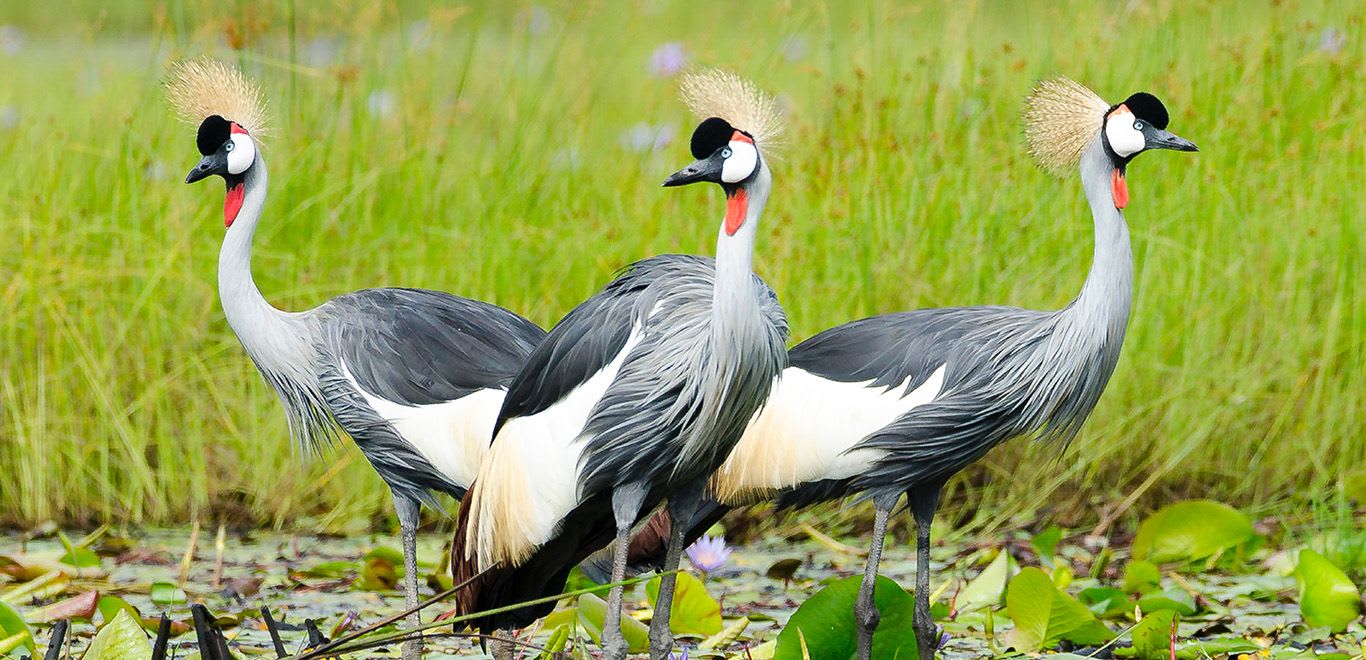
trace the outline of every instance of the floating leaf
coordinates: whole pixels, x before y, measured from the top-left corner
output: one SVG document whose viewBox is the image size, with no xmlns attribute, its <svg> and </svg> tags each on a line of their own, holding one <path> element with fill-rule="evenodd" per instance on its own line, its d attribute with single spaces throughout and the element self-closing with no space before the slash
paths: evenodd
<svg viewBox="0 0 1366 660">
<path fill-rule="evenodd" d="M 766 577 L 773 579 L 782 581 L 785 585 L 791 581 L 795 575 L 796 571 L 801 567 L 803 560 L 799 558 L 785 558 L 775 562 L 770 566 L 766 572 Z"/>
<path fill-rule="evenodd" d="M 147 636 L 142 627 L 134 618 L 125 611 L 119 611 L 113 621 L 104 626 L 96 635 L 85 654 L 84 660 L 140 660 L 150 658 L 151 651 Z"/>
<path fill-rule="evenodd" d="M 91 591 L 54 603 L 30 612 L 27 619 L 35 623 L 45 623 L 65 619 L 80 619 L 89 620 L 93 618 L 99 598 L 98 591 Z"/>
<path fill-rule="evenodd" d="M 1132 556 L 1136 559 L 1144 559 L 1157 563 L 1176 561 L 1184 562 L 1203 559 L 1255 540 L 1256 535 L 1249 517 L 1229 506 L 1212 500 L 1191 500 L 1170 505 L 1159 510 L 1141 524 L 1132 545 Z"/>
<path fill-rule="evenodd" d="M 380 546 L 370 550 L 362 557 L 362 561 L 368 561 L 378 559 L 389 563 L 401 578 L 404 574 L 404 558 L 402 552 L 393 548 L 385 546 Z"/>
<path fill-rule="evenodd" d="M 1078 596 L 1078 600 L 1087 606 L 1096 616 L 1107 618 L 1121 615 L 1131 611 L 1127 594 L 1122 590 L 1111 587 L 1093 587 L 1081 591 Z"/>
<path fill-rule="evenodd" d="M 1019 572 L 1019 567 L 1008 551 L 1002 549 L 993 561 L 965 586 L 958 595 L 954 604 L 959 614 L 971 612 L 986 607 L 999 607 L 1004 601 L 1006 586 L 1010 578 Z"/>
<path fill-rule="evenodd" d="M 1128 563 L 1125 570 L 1122 586 L 1124 592 L 1132 594 L 1142 594 L 1157 590 L 1160 586 L 1160 569 L 1150 561 L 1142 560 L 1133 560 Z"/>
<path fill-rule="evenodd" d="M 1062 529 L 1056 525 L 1051 525 L 1046 529 L 1031 538 L 1030 542 L 1037 553 L 1041 564 L 1047 567 L 1052 567 L 1056 553 L 1057 547 L 1062 537 Z"/>
<path fill-rule="evenodd" d="M 670 630 L 677 635 L 694 635 L 704 637 L 719 633 L 723 627 L 719 603 L 707 592 L 703 583 L 689 572 L 677 572 L 670 614 Z M 656 577 L 647 583 L 646 590 L 649 602 L 655 607 L 661 577 Z"/>
<path fill-rule="evenodd" d="M 32 631 L 24 619 L 15 609 L 5 602 L 0 601 L 0 638 L 6 639 L 8 644 L 13 644 L 15 636 L 22 636 L 18 643 L 30 650 L 34 656 L 38 654 Z M 11 650 L 19 646 L 11 646 Z"/>
<path fill-rule="evenodd" d="M 325 578 L 338 578 L 347 577 L 355 574 L 357 569 L 357 563 L 350 561 L 342 561 L 338 560 L 321 562 L 310 567 L 298 571 L 299 574 L 310 577 Z"/>
<path fill-rule="evenodd" d="M 1194 599 L 1189 593 L 1179 590 L 1168 590 L 1161 592 L 1152 592 L 1139 598 L 1137 605 L 1144 612 L 1167 610 L 1172 610 L 1182 616 L 1192 616 L 1198 611 Z"/>
<path fill-rule="evenodd" d="M 577 607 L 578 623 L 595 643 L 601 644 L 603 629 L 606 618 L 606 602 L 598 596 L 591 594 L 585 594 L 579 597 Z M 620 620 L 623 637 L 627 641 L 629 653 L 642 653 L 649 650 L 648 628 L 644 624 L 628 616 L 623 615 Z"/>
<path fill-rule="evenodd" d="M 367 591 L 391 591 L 397 588 L 401 575 L 396 565 L 381 557 L 372 557 L 364 561 L 356 588 Z"/>
<path fill-rule="evenodd" d="M 1034 652 L 1065 639 L 1078 644 L 1089 645 L 1103 643 L 1113 638 L 1114 634 L 1092 614 L 1085 605 L 1056 588 L 1049 576 L 1039 569 L 1031 567 L 1024 569 L 1009 582 L 1006 599 L 1008 614 L 1015 624 L 1015 629 L 1006 637 L 1011 646 L 1020 651 Z"/>
<path fill-rule="evenodd" d="M 812 659 L 852 658 L 856 648 L 856 626 L 854 608 L 862 578 L 856 575 L 831 582 L 803 603 L 791 617 L 779 635 L 774 655 L 775 660 L 801 660 L 805 653 Z M 919 660 L 913 626 L 914 614 L 914 598 L 891 579 L 879 576 L 875 585 L 874 600 L 880 614 L 880 622 L 874 634 L 872 658 L 896 658 L 900 660 Z"/>
<path fill-rule="evenodd" d="M 166 582 L 155 582 L 151 584 L 150 593 L 150 598 L 153 603 L 159 605 L 167 605 L 184 604 L 188 600 L 185 592 L 178 587 L 174 583 Z"/>
<path fill-rule="evenodd" d="M 1131 632 L 1134 653 L 1139 660 L 1164 660 L 1170 657 L 1170 633 L 1177 616 L 1176 612 L 1169 610 L 1158 610 L 1150 612 L 1145 611 L 1143 618 L 1135 626 Z"/>
<path fill-rule="evenodd" d="M 1300 586 L 1300 609 L 1304 620 L 1312 626 L 1325 626 L 1336 632 L 1342 632 L 1352 622 L 1361 616 L 1362 601 L 1359 591 L 1343 572 L 1317 552 L 1304 548 L 1299 554 L 1299 559 L 1295 574 Z"/>
<path fill-rule="evenodd" d="M 750 623 L 750 619 L 742 616 L 734 621 L 719 632 L 712 636 L 702 641 L 699 645 L 700 650 L 724 649 L 735 642 L 748 626 Z"/>
</svg>

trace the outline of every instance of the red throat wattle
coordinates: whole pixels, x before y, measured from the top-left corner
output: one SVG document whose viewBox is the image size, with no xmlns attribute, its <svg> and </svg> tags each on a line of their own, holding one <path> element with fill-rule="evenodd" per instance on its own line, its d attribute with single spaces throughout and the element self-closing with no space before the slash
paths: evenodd
<svg viewBox="0 0 1366 660">
<path fill-rule="evenodd" d="M 1115 208 L 1123 210 L 1129 202 L 1129 193 L 1123 173 L 1118 169 L 1112 170 L 1112 194 Z"/>
<path fill-rule="evenodd" d="M 727 197 L 727 205 L 724 228 L 727 235 L 732 236 L 739 230 L 745 220 L 748 204 L 748 197 L 745 189 L 740 188 Z"/>
<path fill-rule="evenodd" d="M 243 204 L 244 200 L 244 183 L 240 182 L 228 189 L 224 204 L 224 211 L 225 227 L 231 227 Z"/>
</svg>

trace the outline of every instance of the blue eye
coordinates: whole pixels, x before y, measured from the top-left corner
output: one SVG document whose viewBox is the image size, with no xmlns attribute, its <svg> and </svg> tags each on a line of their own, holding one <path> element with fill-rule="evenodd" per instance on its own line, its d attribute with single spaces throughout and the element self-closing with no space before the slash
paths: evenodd
<svg viewBox="0 0 1366 660">
<path fill-rule="evenodd" d="M 722 154 L 721 154 L 723 158 L 729 158 L 732 154 L 731 150 L 728 148 L 723 150 Z"/>
<path fill-rule="evenodd" d="M 1133 125 L 1134 129 L 1140 132 L 1144 130 L 1144 125 L 1142 121 L 1136 121 Z"/>
<path fill-rule="evenodd" d="M 224 148 L 226 152 L 232 152 L 235 147 L 235 143 L 231 140 L 224 144 Z"/>
</svg>

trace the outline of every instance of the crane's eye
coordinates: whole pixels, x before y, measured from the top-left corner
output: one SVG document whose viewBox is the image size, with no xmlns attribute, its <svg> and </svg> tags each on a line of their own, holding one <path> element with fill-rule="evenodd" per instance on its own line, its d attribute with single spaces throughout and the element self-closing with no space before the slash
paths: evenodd
<svg viewBox="0 0 1366 660">
<path fill-rule="evenodd" d="M 229 140 L 229 141 L 225 143 L 224 148 L 226 152 L 231 152 L 236 147 L 233 141 Z"/>
<path fill-rule="evenodd" d="M 732 155 L 732 151 L 728 148 L 724 149 L 721 154 L 722 158 L 728 158 Z"/>
<path fill-rule="evenodd" d="M 1140 132 L 1144 130 L 1144 125 L 1141 120 L 1136 122 L 1132 125 L 1134 129 Z"/>
</svg>

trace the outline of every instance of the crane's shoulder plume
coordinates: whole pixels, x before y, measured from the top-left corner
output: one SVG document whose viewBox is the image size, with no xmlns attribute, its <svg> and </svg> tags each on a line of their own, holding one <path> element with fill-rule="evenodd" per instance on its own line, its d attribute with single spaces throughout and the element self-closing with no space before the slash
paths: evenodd
<svg viewBox="0 0 1366 660">
<path fill-rule="evenodd" d="M 753 83 L 733 73 L 718 69 L 705 69 L 684 74 L 680 84 L 680 93 L 683 100 L 692 112 L 700 118 L 719 117 L 738 129 L 750 134 L 758 145 L 770 149 L 780 143 L 784 129 L 782 113 L 775 99 L 761 90 Z"/>
<path fill-rule="evenodd" d="M 174 63 L 165 81 L 166 96 L 183 121 L 197 125 L 209 116 L 218 115 L 238 124 L 257 137 L 269 132 L 268 119 L 264 97 L 258 86 L 235 67 L 211 58 L 201 58 Z"/>
<path fill-rule="evenodd" d="M 1023 113 L 1024 128 L 1030 155 L 1040 167 L 1055 175 L 1064 175 L 1078 164 L 1084 151 L 1102 130 L 1105 113 L 1109 110 L 1110 104 L 1086 87 L 1068 78 L 1060 77 L 1042 81 L 1036 85 L 1027 99 Z"/>
</svg>

